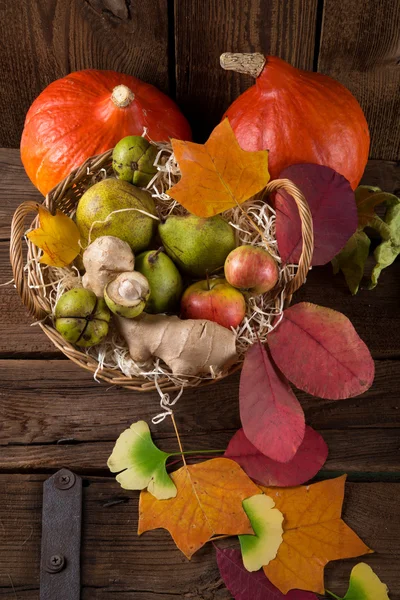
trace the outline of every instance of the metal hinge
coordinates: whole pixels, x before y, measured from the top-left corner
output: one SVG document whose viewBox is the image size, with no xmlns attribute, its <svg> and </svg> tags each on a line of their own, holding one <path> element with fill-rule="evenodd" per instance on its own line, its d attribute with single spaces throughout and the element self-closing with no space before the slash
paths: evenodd
<svg viewBox="0 0 400 600">
<path fill-rule="evenodd" d="M 42 537 L 41 554 L 40 581 L 40 600 L 80 600 L 80 556 L 82 509 L 82 479 L 67 469 L 62 469 L 45 481 L 43 487 Z"/>
</svg>

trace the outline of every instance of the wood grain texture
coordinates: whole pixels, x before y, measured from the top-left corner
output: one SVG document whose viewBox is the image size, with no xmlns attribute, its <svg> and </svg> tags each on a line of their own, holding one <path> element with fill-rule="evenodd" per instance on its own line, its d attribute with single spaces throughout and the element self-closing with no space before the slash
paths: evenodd
<svg viewBox="0 0 400 600">
<path fill-rule="evenodd" d="M 111 600 L 123 593 L 125 598 L 144 600 L 169 600 L 173 574 L 173 592 L 170 597 L 198 600 L 228 600 L 231 595 L 218 584 L 219 577 L 213 548 L 208 544 L 189 561 L 177 550 L 167 532 L 160 529 L 137 537 L 137 508 L 138 494 L 121 490 L 112 479 L 89 477 L 84 488 L 84 509 L 82 559 L 83 599 L 88 600 Z M 18 596 L 24 600 L 36 598 L 32 592 L 38 585 L 41 514 L 41 492 L 43 476 L 1 475 L 0 480 L 0 520 L 2 531 L 0 538 L 0 554 L 2 558 L 0 573 L 0 597 L 12 599 L 10 577 Z M 345 520 L 377 554 L 361 558 L 372 566 L 389 587 L 391 600 L 400 600 L 400 558 L 398 547 L 400 528 L 398 517 L 398 486 L 394 484 L 347 483 L 343 516 Z M 344 592 L 351 568 L 358 560 L 333 562 L 327 569 L 326 586 L 338 593 Z M 104 505 L 118 497 L 123 503 L 109 507 Z M 231 545 L 236 543 L 232 538 L 218 544 Z"/>
<path fill-rule="evenodd" d="M 166 0 L 153 0 L 149 2 L 133 2 L 121 0 L 19 0 L 17 9 L 14 0 L 2 0 L 0 7 L 0 17 L 3 24 L 7 23 L 2 32 L 3 47 L 0 80 L 0 108 L 2 116 L 0 124 L 0 145 L 8 147 L 18 147 L 27 110 L 34 99 L 48 84 L 72 71 L 88 68 L 110 69 L 134 75 L 168 92 L 169 84 L 168 67 L 168 21 Z"/>
<path fill-rule="evenodd" d="M 10 444 L 35 445 L 54 444 L 66 438 L 77 443 L 115 440 L 121 431 L 135 420 L 149 419 L 159 411 L 158 393 L 152 392 L 144 394 L 96 383 L 83 369 L 77 368 L 71 361 L 15 360 L 0 360 L 0 447 Z M 341 401 L 320 400 L 297 390 L 296 394 L 305 410 L 307 423 L 322 431 L 327 429 L 344 430 L 370 430 L 373 437 L 375 429 L 394 429 L 400 427 L 400 401 L 396 392 L 400 387 L 400 361 L 377 361 L 376 366 L 376 377 L 372 388 L 361 396 Z M 240 426 L 238 401 L 239 373 L 209 387 L 187 389 L 175 409 L 181 432 L 189 436 L 195 433 L 199 436 L 207 438 L 208 431 L 219 433 L 226 428 L 228 436 Z M 173 433 L 173 426 L 168 418 L 156 430 L 157 439 L 170 438 Z M 6 454 L 10 448 L 0 454 Z"/>
<path fill-rule="evenodd" d="M 359 101 L 365 113 L 369 125 L 372 143 L 369 156 L 377 159 L 400 160 L 400 34 L 400 3 L 389 0 L 345 0 L 341 2 L 334 0 L 324 0 L 322 31 L 318 64 L 318 70 L 335 78 L 349 88 Z"/>
<path fill-rule="evenodd" d="M 324 478 L 339 474 L 348 473 L 352 480 L 361 481 L 400 481 L 399 428 L 395 429 L 355 429 L 351 431 L 341 430 L 329 430 L 321 431 L 330 451 L 328 459 L 318 478 Z M 110 456 L 117 436 L 112 441 L 71 444 L 23 445 L 14 444 L 0 448 L 0 472 L 8 473 L 17 472 L 28 472 L 47 473 L 52 472 L 65 465 L 81 474 L 91 474 L 108 475 L 107 460 Z M 195 432 L 184 433 L 178 422 L 184 449 L 207 450 L 214 448 L 226 448 L 229 441 L 238 428 L 230 430 L 226 428 L 218 432 L 211 430 L 202 435 Z M 160 448 L 166 451 L 178 451 L 175 435 L 171 434 L 162 436 L 157 432 L 154 436 L 154 440 Z M 141 418 L 148 419 L 153 415 L 146 413 Z M 126 424 L 127 428 L 135 419 L 131 419 Z M 124 427 L 121 427 L 117 434 L 121 433 Z"/>
<path fill-rule="evenodd" d="M 190 121 L 196 141 L 204 141 L 221 118 L 223 113 L 234 99 L 254 82 L 251 78 L 223 70 L 219 65 L 219 57 L 224 52 L 261 52 L 265 54 L 276 54 L 299 68 L 312 69 L 313 61 L 316 20 L 317 0 L 250 0 L 246 2 L 239 0 L 231 0 L 225 3 L 218 0 L 175 0 L 176 91 L 177 100 Z"/>
</svg>

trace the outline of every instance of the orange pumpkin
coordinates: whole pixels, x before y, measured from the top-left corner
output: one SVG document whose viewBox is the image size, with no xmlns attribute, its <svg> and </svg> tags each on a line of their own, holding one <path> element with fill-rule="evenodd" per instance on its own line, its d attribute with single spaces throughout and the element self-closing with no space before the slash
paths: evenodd
<svg viewBox="0 0 400 600">
<path fill-rule="evenodd" d="M 113 147 L 122 138 L 128 135 L 141 135 L 146 127 L 148 136 L 155 141 L 165 141 L 172 137 L 188 140 L 192 138 L 189 124 L 176 105 L 170 98 L 151 85 L 147 84 L 132 76 L 104 70 L 85 70 L 72 73 L 50 84 L 34 101 L 27 114 L 21 141 L 21 158 L 27 173 L 34 185 L 45 195 L 72 170 L 89 157 L 103 152 Z"/>
<path fill-rule="evenodd" d="M 363 174 L 368 157 L 370 139 L 367 122 L 359 104 L 353 95 L 340 83 L 325 75 L 297 69 L 277 57 L 254 54 L 228 54 L 221 55 L 221 65 L 226 69 L 251 74 L 256 77 L 256 83 L 235 100 L 224 115 L 228 117 L 240 145 L 247 151 L 269 149 L 269 166 L 271 177 L 275 179 L 286 166 L 298 163 L 315 163 L 331 167 L 348 179 L 354 190 L 357 186 Z"/>
</svg>

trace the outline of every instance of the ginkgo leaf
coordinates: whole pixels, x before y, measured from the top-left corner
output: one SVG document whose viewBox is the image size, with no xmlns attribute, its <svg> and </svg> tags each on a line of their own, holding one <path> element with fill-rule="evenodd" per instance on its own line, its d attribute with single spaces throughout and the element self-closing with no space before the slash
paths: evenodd
<svg viewBox="0 0 400 600">
<path fill-rule="evenodd" d="M 351 571 L 349 587 L 347 592 L 343 599 L 344 600 L 390 600 L 388 594 L 388 588 L 379 578 L 374 572 L 370 566 L 365 563 L 359 563 Z"/>
<path fill-rule="evenodd" d="M 295 590 L 290 592 L 286 595 L 283 594 L 270 582 L 262 571 L 254 572 L 249 572 L 244 567 L 240 551 L 233 549 L 221 549 L 217 548 L 217 562 L 220 574 L 226 586 L 232 595 L 237 600 L 318 600 L 316 595 L 310 592 Z"/>
<path fill-rule="evenodd" d="M 317 474 L 324 464 L 328 455 L 328 447 L 321 435 L 310 427 L 306 425 L 304 438 L 296 453 L 291 460 L 285 463 L 274 461 L 260 452 L 246 437 L 243 429 L 238 430 L 231 439 L 224 456 L 236 461 L 252 479 L 263 485 L 270 486 L 297 486 L 311 479 Z"/>
<path fill-rule="evenodd" d="M 339 312 L 307 302 L 302 302 L 284 310 L 283 317 L 279 325 L 268 336 L 268 343 L 272 358 L 284 375 L 298 388 L 320 398 L 337 400 L 356 396 L 366 391 L 372 384 L 374 377 L 374 362 L 368 349 L 355 330 L 349 319 Z"/>
<path fill-rule="evenodd" d="M 305 431 L 305 420 L 304 413 L 287 380 L 277 370 L 271 360 L 269 351 L 258 341 L 250 347 L 246 353 L 241 374 L 239 391 L 240 415 L 243 428 L 245 435 L 259 451 L 274 460 L 281 462 L 288 462 L 296 453 L 304 437 Z"/>
<path fill-rule="evenodd" d="M 324 567 L 329 561 L 357 556 L 371 552 L 358 536 L 349 528 L 341 518 L 346 476 L 341 477 L 307 486 L 292 488 L 260 488 L 275 501 L 276 506 L 282 513 L 284 517 L 283 527 L 284 531 L 282 543 L 279 548 L 276 558 L 263 568 L 269 580 L 284 594 L 293 589 L 301 589 L 324 594 Z"/>
<path fill-rule="evenodd" d="M 157 499 L 168 499 L 176 496 L 177 492 L 175 485 L 166 470 L 166 461 L 170 455 L 158 449 L 153 443 L 148 425 L 145 421 L 138 421 L 132 425 L 119 436 L 107 464 L 111 472 L 120 472 L 116 478 L 122 488 L 132 490 L 142 490 L 146 488 Z"/>
<path fill-rule="evenodd" d="M 261 493 L 260 489 L 251 481 L 237 463 L 225 458 L 217 458 L 193 465 L 183 467 L 170 475 L 178 490 L 177 496 L 169 500 L 158 501 L 147 492 L 141 492 L 139 506 L 139 521 L 138 534 L 158 528 L 163 528 L 168 530 L 178 548 L 189 558 L 215 534 L 239 535 L 253 532 L 250 523 L 242 505 L 244 499 Z"/>
<path fill-rule="evenodd" d="M 279 547 L 282 542 L 283 529 L 282 525 L 283 519 L 282 513 L 275 507 L 275 503 L 270 496 L 262 495 L 256 495 L 243 501 L 243 507 L 251 523 L 255 535 L 248 534 L 239 536 L 244 567 L 250 572 L 257 571 L 267 564 L 276 557 Z"/>
<path fill-rule="evenodd" d="M 269 180 L 267 151 L 246 151 L 241 148 L 232 129 L 227 117 L 215 128 L 204 145 L 175 139 L 172 140 L 172 147 L 182 175 L 181 180 L 167 192 L 172 197 L 190 212 L 201 217 L 210 217 L 225 211 L 246 201 L 264 188 Z"/>
<path fill-rule="evenodd" d="M 27 234 L 28 239 L 34 244 L 43 250 L 43 255 L 40 259 L 41 263 L 53 266 L 62 267 L 68 266 L 76 257 L 80 251 L 79 241 L 80 239 L 80 233 L 74 221 L 59 210 L 56 211 L 55 217 L 43 206 L 38 204 L 37 206 L 39 215 L 40 227 L 32 231 Z"/>
</svg>

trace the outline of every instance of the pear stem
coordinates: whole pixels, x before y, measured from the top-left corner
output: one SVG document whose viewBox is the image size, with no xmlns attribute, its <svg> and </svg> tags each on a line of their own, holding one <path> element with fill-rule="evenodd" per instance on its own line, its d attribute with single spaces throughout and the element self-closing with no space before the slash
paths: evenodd
<svg viewBox="0 0 400 600">
<path fill-rule="evenodd" d="M 164 251 L 164 247 L 162 246 L 160 246 L 148 259 L 151 264 L 155 263 L 157 258 L 160 253 Z"/>
</svg>

